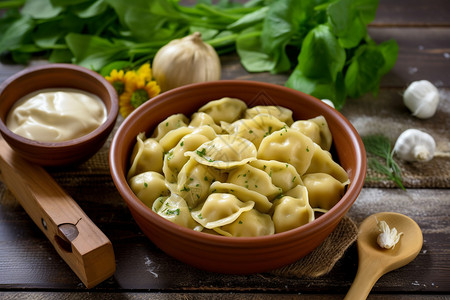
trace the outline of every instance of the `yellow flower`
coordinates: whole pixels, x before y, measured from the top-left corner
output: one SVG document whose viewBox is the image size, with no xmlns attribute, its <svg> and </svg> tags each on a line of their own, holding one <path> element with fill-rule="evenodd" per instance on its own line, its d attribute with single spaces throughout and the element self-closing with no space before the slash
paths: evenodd
<svg viewBox="0 0 450 300">
<path fill-rule="evenodd" d="M 116 91 L 118 95 L 120 95 L 124 92 L 126 83 L 126 80 L 125 75 L 123 70 L 116 71 L 118 70 L 115 69 L 111 71 L 110 76 L 105 76 L 105 79 L 112 84 Z"/>
<path fill-rule="evenodd" d="M 126 88 L 123 94 L 119 98 L 120 114 L 125 118 L 135 109 L 145 102 L 149 99 L 154 97 L 160 93 L 160 88 L 155 81 L 147 81 L 137 75 L 129 75 L 132 80 L 127 80 Z"/>
<path fill-rule="evenodd" d="M 150 64 L 148 63 L 146 63 L 142 65 L 141 66 L 137 71 L 137 74 L 138 76 L 143 78 L 146 82 L 151 81 L 152 77 L 152 73 L 151 71 Z"/>
</svg>

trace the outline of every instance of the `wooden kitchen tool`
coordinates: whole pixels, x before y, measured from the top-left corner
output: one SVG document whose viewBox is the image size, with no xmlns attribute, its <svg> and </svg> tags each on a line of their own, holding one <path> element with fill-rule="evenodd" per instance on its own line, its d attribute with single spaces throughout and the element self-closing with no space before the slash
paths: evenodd
<svg viewBox="0 0 450 300">
<path fill-rule="evenodd" d="M 347 300 L 357 300 L 366 299 L 377 280 L 383 275 L 391 271 L 401 267 L 412 261 L 419 253 L 423 244 L 423 236 L 420 228 L 415 221 L 408 217 L 399 213 L 387 212 L 382 212 L 370 216 L 364 220 L 360 226 L 357 242 L 358 253 L 359 257 L 356 277 L 352 285 L 345 298 Z M 377 238 L 380 233 L 377 226 L 377 221 L 385 221 L 391 229 L 396 228 L 398 232 L 404 232 L 399 241 L 393 249 L 385 249 L 378 246 L 377 242 Z"/>
<path fill-rule="evenodd" d="M 64 191 L 43 168 L 27 161 L 15 153 L 4 140 L 0 137 L 0 163 L 1 179 L 9 188 L 31 218 L 47 237 L 59 254 L 81 280 L 87 288 L 92 288 L 114 274 L 115 270 L 115 259 L 112 244 L 102 231 L 95 225 L 72 198 L 68 195 Z"/>
</svg>

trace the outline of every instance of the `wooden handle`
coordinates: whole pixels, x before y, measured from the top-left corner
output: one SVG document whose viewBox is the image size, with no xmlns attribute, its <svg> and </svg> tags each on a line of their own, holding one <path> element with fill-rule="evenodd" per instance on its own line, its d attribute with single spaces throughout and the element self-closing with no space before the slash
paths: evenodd
<svg viewBox="0 0 450 300">
<path fill-rule="evenodd" d="M 383 274 L 378 266 L 380 261 L 361 258 L 360 256 L 359 260 L 357 273 L 355 279 L 350 288 L 344 300 L 363 300 L 367 298 L 372 288 L 377 281 Z"/>
<path fill-rule="evenodd" d="M 0 137 L 0 164 L 1 178 L 15 196 L 21 205 L 36 224 L 48 238 L 58 253 L 77 275 L 87 288 L 91 288 L 113 275 L 115 271 L 115 259 L 112 244 L 104 234 L 89 218 L 77 204 L 54 180 L 43 168 L 27 161 L 15 153 L 4 140 Z"/>
</svg>

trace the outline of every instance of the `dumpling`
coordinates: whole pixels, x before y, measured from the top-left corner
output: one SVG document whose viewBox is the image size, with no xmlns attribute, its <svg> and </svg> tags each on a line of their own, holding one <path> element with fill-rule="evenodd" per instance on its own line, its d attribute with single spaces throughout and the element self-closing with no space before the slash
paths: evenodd
<svg viewBox="0 0 450 300">
<path fill-rule="evenodd" d="M 330 152 L 323 150 L 316 144 L 314 148 L 313 155 L 311 159 L 311 163 L 305 173 L 305 174 L 316 173 L 325 173 L 329 174 L 335 178 L 342 183 L 346 182 L 348 179 L 348 175 L 346 171 L 339 164 L 334 161 Z"/>
<path fill-rule="evenodd" d="M 315 173 L 311 174 L 307 174 L 303 176 L 303 181 L 308 191 L 309 201 L 311 207 L 315 208 L 319 208 L 327 210 L 331 209 L 343 196 L 348 182 L 342 183 L 330 175 L 325 173 Z"/>
<path fill-rule="evenodd" d="M 230 135 L 219 135 L 213 140 L 200 145 L 195 151 L 186 152 L 185 155 L 193 158 L 198 162 L 204 165 L 211 166 L 220 169 L 228 169 L 245 164 L 248 162 L 256 159 L 257 151 L 253 143 L 241 137 Z"/>
<path fill-rule="evenodd" d="M 166 176 L 166 180 L 172 183 L 176 182 L 179 172 L 188 160 L 190 158 L 183 155 L 188 151 L 192 151 L 196 149 L 201 145 L 215 138 L 216 134 L 212 128 L 208 126 L 201 126 L 203 127 L 196 128 L 190 133 L 183 137 L 174 148 L 170 149 L 164 157 L 163 170 L 164 175 Z"/>
<path fill-rule="evenodd" d="M 282 189 L 283 193 L 289 190 L 302 183 L 301 177 L 296 170 L 291 164 L 281 162 L 273 160 L 259 160 L 259 159 L 249 163 L 250 165 L 266 172 L 270 177 L 274 185 Z"/>
<path fill-rule="evenodd" d="M 283 197 L 274 201 L 274 211 L 272 217 L 274 224 L 276 233 L 284 232 L 301 226 L 313 221 L 314 219 L 314 213 L 308 201 L 308 194 L 305 186 L 298 185 L 292 192 L 290 191 Z"/>
<path fill-rule="evenodd" d="M 214 228 L 214 230 L 222 235 L 228 236 L 241 237 L 255 237 L 260 236 L 271 235 L 275 233 L 275 228 L 272 220 L 270 215 L 261 213 L 254 209 L 247 211 L 242 213 L 233 223 L 223 226 Z"/>
<path fill-rule="evenodd" d="M 156 201 L 154 203 L 152 210 L 156 213 L 163 218 L 181 226 L 189 228 L 198 231 L 200 231 L 204 228 L 194 220 L 191 215 L 189 207 L 187 205 L 185 200 L 176 194 L 172 194 L 171 196 L 167 197 L 161 197 Z"/>
<path fill-rule="evenodd" d="M 234 169 L 229 173 L 227 180 L 228 183 L 232 183 L 243 187 L 250 190 L 257 192 L 265 196 L 270 200 L 281 194 L 282 190 L 274 185 L 271 180 L 270 176 L 265 172 L 248 164 L 247 164 Z"/>
<path fill-rule="evenodd" d="M 255 202 L 255 209 L 261 212 L 265 213 L 269 212 L 270 208 L 272 207 L 272 203 L 268 199 L 267 197 L 257 192 L 248 189 L 243 186 L 238 185 L 231 183 L 224 183 L 217 181 L 212 183 L 210 189 L 210 193 L 227 193 L 235 195 L 239 199 L 243 201 L 251 201 Z"/>
<path fill-rule="evenodd" d="M 195 130 L 192 128 L 183 126 L 183 127 L 178 128 L 170 131 L 159 140 L 159 144 L 163 147 L 164 151 L 167 152 L 178 144 L 181 139 L 185 136 L 193 132 Z"/>
<path fill-rule="evenodd" d="M 243 113 L 247 108 L 246 103 L 241 100 L 236 98 L 225 97 L 220 99 L 211 101 L 201 107 L 198 111 L 203 112 L 211 116 L 215 123 L 219 125 L 221 121 L 231 123 L 240 118 Z"/>
<path fill-rule="evenodd" d="M 203 112 L 197 112 L 193 114 L 191 118 L 191 122 L 189 123 L 189 127 L 191 127 L 210 126 L 217 134 L 221 134 L 223 130 L 222 129 L 219 125 L 215 124 L 215 123 L 211 116 Z"/>
<path fill-rule="evenodd" d="M 200 203 L 204 201 L 209 194 L 209 188 L 214 181 L 225 181 L 226 175 L 219 170 L 200 164 L 196 160 L 191 158 L 182 168 L 178 176 L 176 191 L 171 190 L 184 198 L 190 208 L 195 208 Z"/>
<path fill-rule="evenodd" d="M 303 134 L 298 131 L 286 128 L 284 128 L 269 135 L 263 139 L 258 150 L 258 154 L 257 155 L 258 159 L 269 160 L 276 160 L 282 162 L 288 163 L 294 166 L 299 174 L 303 175 L 309 166 L 315 149 L 313 141 Z"/>
<path fill-rule="evenodd" d="M 134 193 L 143 203 L 149 207 L 152 207 L 153 203 L 157 198 L 162 196 L 166 196 L 170 194 L 168 187 L 166 186 L 164 176 L 156 172 L 151 171 L 147 172 L 141 173 L 130 178 L 128 182 L 130 187 Z"/>
<path fill-rule="evenodd" d="M 205 202 L 198 208 L 190 212 L 193 218 L 193 219 L 207 229 L 211 229 L 217 227 L 224 226 L 233 222 L 244 212 L 252 209 L 254 205 L 254 201 L 243 202 L 233 195 L 224 193 L 214 193 L 209 195 Z"/>
<path fill-rule="evenodd" d="M 158 141 L 170 131 L 181 127 L 186 127 L 189 122 L 189 119 L 183 114 L 175 114 L 170 116 L 163 121 L 158 125 L 153 133 L 152 137 L 156 139 Z"/>
<path fill-rule="evenodd" d="M 332 141 L 332 136 L 327 123 L 326 119 L 322 116 L 318 116 L 318 117 L 307 120 L 301 120 L 294 122 L 291 126 L 292 129 L 297 130 L 309 137 L 324 150 L 329 151 L 331 147 Z"/>
<path fill-rule="evenodd" d="M 248 119 L 253 118 L 258 115 L 261 114 L 267 114 L 276 118 L 282 122 L 287 123 L 285 124 L 289 125 L 293 123 L 292 113 L 293 114 L 292 110 L 288 109 L 281 106 L 272 106 L 266 105 L 268 106 L 255 106 L 251 108 L 248 108 L 245 112 L 244 118 Z"/>
<path fill-rule="evenodd" d="M 162 173 L 164 150 L 162 146 L 154 139 L 145 137 L 145 133 L 141 133 L 136 137 L 137 141 L 133 149 L 131 157 L 131 166 L 128 172 L 127 177 L 128 179 L 137 174 L 142 173 L 148 171 L 153 171 L 157 172 Z"/>
<path fill-rule="evenodd" d="M 225 124 L 225 122 L 222 122 L 222 127 L 231 135 L 236 135 L 244 138 L 250 141 L 258 148 L 263 138 L 271 133 L 287 126 L 287 124 L 270 115 L 266 114 L 260 114 L 251 119 L 241 119 L 230 124 Z"/>
</svg>

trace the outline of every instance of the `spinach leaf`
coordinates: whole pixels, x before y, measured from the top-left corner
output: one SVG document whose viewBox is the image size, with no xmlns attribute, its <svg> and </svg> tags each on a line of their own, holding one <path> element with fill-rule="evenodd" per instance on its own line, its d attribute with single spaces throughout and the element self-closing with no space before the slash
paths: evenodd
<svg viewBox="0 0 450 300">
<path fill-rule="evenodd" d="M 341 47 L 336 38 L 327 25 L 319 25 L 311 30 L 305 38 L 298 58 L 298 68 L 307 76 L 313 78 L 323 78 L 328 80 L 335 81 L 337 74 L 343 69 L 346 59 L 346 55 L 345 50 Z"/>
<path fill-rule="evenodd" d="M 241 59 L 241 62 L 247 70 L 252 70 L 255 72 L 260 72 L 270 70 L 274 68 L 277 62 L 276 58 L 273 57 L 269 54 L 261 50 L 262 47 L 261 42 L 261 36 L 262 32 L 261 29 L 256 28 L 252 28 L 241 33 L 238 37 L 236 41 L 236 49 Z"/>
<path fill-rule="evenodd" d="M 96 36 L 91 36 L 73 33 L 69 33 L 65 38 L 68 46 L 74 56 L 74 60 L 73 62 L 82 66 L 96 70 L 100 69 L 107 64 L 112 61 L 128 58 L 127 52 L 128 48 L 126 44 L 119 41 L 113 42 L 107 40 Z"/>
<path fill-rule="evenodd" d="M 357 98 L 368 92 L 372 92 L 377 94 L 381 77 L 389 71 L 394 65 L 398 52 L 398 46 L 396 42 L 391 40 L 377 45 L 372 43 L 359 47 L 351 61 L 345 76 L 345 83 L 349 97 Z"/>
<path fill-rule="evenodd" d="M 46 55 L 51 62 L 72 62 L 104 73 L 114 67 L 135 65 L 152 59 L 160 47 L 172 40 L 196 31 L 201 32 L 204 41 L 213 46 L 219 54 L 236 50 L 246 71 L 279 73 L 292 71 L 285 85 L 317 97 L 331 99 L 338 110 L 345 102 L 346 96 L 358 97 L 367 92 L 377 93 L 381 77 L 393 67 L 397 58 L 398 46 L 394 40 L 377 45 L 368 34 L 367 25 L 374 20 L 379 0 L 251 0 L 245 3 L 228 0 L 200 0 L 190 6 L 184 6 L 175 0 L 10 0 L 0 2 L 0 8 L 9 8 L 0 18 L 0 54 L 9 53 L 15 62 L 25 63 L 35 54 Z"/>
<path fill-rule="evenodd" d="M 346 92 L 345 85 L 342 73 L 338 73 L 335 81 L 329 80 L 325 78 L 312 78 L 307 76 L 302 73 L 301 69 L 297 67 L 288 79 L 285 85 L 289 87 L 313 96 L 319 99 L 331 99 L 336 109 L 341 109 L 345 103 L 346 96 Z"/>
<path fill-rule="evenodd" d="M 27 0 L 21 11 L 23 15 L 27 15 L 35 19 L 48 19 L 56 17 L 63 11 L 63 7 L 53 3 L 51 0 Z"/>
<path fill-rule="evenodd" d="M 0 36 L 0 53 L 7 51 L 11 51 L 17 49 L 22 45 L 29 42 L 30 39 L 29 35 L 34 27 L 34 22 L 29 15 L 19 15 L 13 12 L 6 14 L 5 18 L 1 20 L 0 25 L 0 30 L 2 33 Z"/>
</svg>

